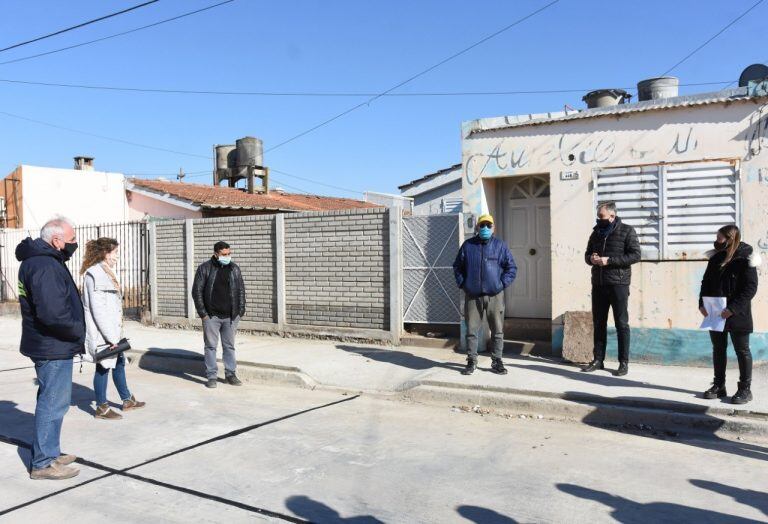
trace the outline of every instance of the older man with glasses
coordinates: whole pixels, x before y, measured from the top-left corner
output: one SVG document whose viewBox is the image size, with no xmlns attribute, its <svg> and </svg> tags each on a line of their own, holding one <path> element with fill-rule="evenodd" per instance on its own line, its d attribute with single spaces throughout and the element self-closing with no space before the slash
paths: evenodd
<svg viewBox="0 0 768 524">
<path fill-rule="evenodd" d="M 478 219 L 475 236 L 463 243 L 454 262 L 454 272 L 457 284 L 465 293 L 465 319 L 467 326 L 466 340 L 468 355 L 467 364 L 461 374 L 470 375 L 477 369 L 478 349 L 478 331 L 482 328 L 485 317 L 492 332 L 493 350 L 491 371 L 502 375 L 507 373 L 502 360 L 504 340 L 503 328 L 505 303 L 504 298 L 504 290 L 515 280 L 517 269 L 512 254 L 505 243 L 493 235 L 494 221 L 490 214 L 483 214 Z"/>
</svg>

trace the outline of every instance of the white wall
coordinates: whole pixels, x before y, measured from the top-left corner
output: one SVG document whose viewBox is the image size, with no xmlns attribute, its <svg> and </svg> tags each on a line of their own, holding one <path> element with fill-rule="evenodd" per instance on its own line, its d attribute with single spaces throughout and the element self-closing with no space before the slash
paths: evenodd
<svg viewBox="0 0 768 524">
<path fill-rule="evenodd" d="M 22 165 L 23 229 L 36 231 L 49 219 L 54 215 L 63 215 L 80 225 L 120 222 L 128 219 L 128 209 L 124 184 L 125 178 L 123 174 L 94 171 L 83 171 Z"/>
</svg>

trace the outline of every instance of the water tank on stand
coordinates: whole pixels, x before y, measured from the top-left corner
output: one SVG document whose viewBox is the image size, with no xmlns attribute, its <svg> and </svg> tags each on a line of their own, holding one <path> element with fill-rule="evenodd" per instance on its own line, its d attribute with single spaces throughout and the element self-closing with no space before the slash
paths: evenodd
<svg viewBox="0 0 768 524">
<path fill-rule="evenodd" d="M 236 140 L 237 160 L 236 175 L 238 179 L 245 178 L 248 180 L 248 192 L 252 194 L 255 190 L 254 177 L 257 175 L 256 168 L 260 169 L 263 164 L 263 144 L 260 139 L 253 137 L 246 137 Z M 264 190 L 268 190 L 265 179 Z"/>
<path fill-rule="evenodd" d="M 215 179 L 216 185 L 223 180 L 229 180 L 233 177 L 237 162 L 236 161 L 237 152 L 235 145 L 220 145 L 215 146 L 216 166 L 216 174 Z"/>
</svg>

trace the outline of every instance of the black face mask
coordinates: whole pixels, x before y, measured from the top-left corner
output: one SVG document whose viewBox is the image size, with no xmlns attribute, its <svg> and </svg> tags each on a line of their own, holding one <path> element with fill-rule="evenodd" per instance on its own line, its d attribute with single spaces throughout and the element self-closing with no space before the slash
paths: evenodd
<svg viewBox="0 0 768 524">
<path fill-rule="evenodd" d="M 597 225 L 602 228 L 606 228 L 610 226 L 611 224 L 610 220 L 608 219 L 602 219 L 598 218 L 596 221 Z"/>
<path fill-rule="evenodd" d="M 69 260 L 78 248 L 78 243 L 65 243 L 65 247 L 59 251 L 64 255 L 65 260 Z"/>
<path fill-rule="evenodd" d="M 725 242 L 719 242 L 715 241 L 713 244 L 714 248 L 719 251 L 723 250 L 727 247 L 727 243 Z"/>
</svg>

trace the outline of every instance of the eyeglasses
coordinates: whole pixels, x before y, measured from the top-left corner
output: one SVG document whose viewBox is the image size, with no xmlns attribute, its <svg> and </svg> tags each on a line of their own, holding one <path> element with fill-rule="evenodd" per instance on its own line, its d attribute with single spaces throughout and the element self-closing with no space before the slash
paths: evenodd
<svg viewBox="0 0 768 524">
<path fill-rule="evenodd" d="M 487 229 L 491 229 L 493 228 L 493 224 L 485 222 L 478 225 L 481 228 Z"/>
</svg>

